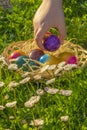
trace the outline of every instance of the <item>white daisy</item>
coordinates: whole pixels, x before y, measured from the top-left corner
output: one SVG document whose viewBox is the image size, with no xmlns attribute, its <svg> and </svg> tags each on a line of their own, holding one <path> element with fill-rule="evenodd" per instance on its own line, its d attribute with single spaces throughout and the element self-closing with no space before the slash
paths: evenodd
<svg viewBox="0 0 87 130">
<path fill-rule="evenodd" d="M 63 69 L 63 67 L 56 69 L 54 72 L 55 75 L 59 74 Z"/>
<path fill-rule="evenodd" d="M 49 65 L 46 65 L 42 67 L 40 73 L 42 73 L 48 69 Z"/>
<path fill-rule="evenodd" d="M 9 95 L 7 93 L 4 97 L 6 100 L 9 99 Z"/>
<path fill-rule="evenodd" d="M 15 101 L 11 102 L 6 103 L 6 105 L 5 106 L 9 108 L 12 108 L 16 106 L 17 102 L 18 101 Z"/>
<path fill-rule="evenodd" d="M 55 80 L 55 78 L 53 78 L 51 79 L 47 81 L 46 80 L 46 85 L 53 83 Z"/>
<path fill-rule="evenodd" d="M 41 119 L 34 119 L 36 120 L 31 120 L 30 125 L 33 126 L 42 126 L 44 123 L 45 122 Z"/>
<path fill-rule="evenodd" d="M 44 89 L 47 93 L 51 94 L 55 94 L 58 93 L 59 89 L 46 87 Z"/>
<path fill-rule="evenodd" d="M 0 55 L 0 62 L 2 62 L 6 59 L 4 57 Z"/>
<path fill-rule="evenodd" d="M 58 69 L 59 68 L 63 67 L 66 63 L 64 60 L 62 63 L 61 61 L 58 65 Z"/>
<path fill-rule="evenodd" d="M 0 87 L 2 87 L 6 84 L 5 83 L 0 81 Z"/>
<path fill-rule="evenodd" d="M 8 86 L 9 90 L 13 90 L 13 88 L 18 86 L 20 84 L 15 81 L 11 81 Z"/>
<path fill-rule="evenodd" d="M 2 105 L 0 105 L 0 110 L 4 110 L 6 108 Z"/>
<path fill-rule="evenodd" d="M 77 68 L 77 65 L 75 64 L 68 64 L 64 66 L 63 69 L 68 71 L 69 70 L 74 69 L 72 68 Z"/>
<path fill-rule="evenodd" d="M 30 78 L 31 77 L 27 77 L 23 79 L 18 83 L 22 84 L 26 84 L 25 83 L 29 82 Z"/>
<path fill-rule="evenodd" d="M 16 64 L 10 64 L 8 67 L 9 70 L 17 70 L 18 68 Z"/>
<path fill-rule="evenodd" d="M 65 122 L 69 120 L 69 116 L 61 116 L 61 121 Z"/>
<path fill-rule="evenodd" d="M 66 96 L 70 96 L 72 94 L 72 90 L 60 90 L 60 94 Z"/>
<path fill-rule="evenodd" d="M 56 67 L 56 65 L 51 65 L 46 69 L 50 70 L 54 70 Z"/>
<path fill-rule="evenodd" d="M 39 74 L 32 77 L 36 80 L 37 80 L 41 79 L 41 75 L 40 76 Z"/>
<path fill-rule="evenodd" d="M 41 95 L 40 96 L 44 94 L 44 93 L 43 89 L 39 89 L 36 91 L 37 95 Z"/>
<path fill-rule="evenodd" d="M 14 119 L 14 116 L 9 116 L 9 119 L 12 120 Z"/>
<path fill-rule="evenodd" d="M 28 76 L 29 74 L 29 72 L 25 72 L 22 74 L 22 78 L 24 78 Z"/>
<path fill-rule="evenodd" d="M 32 96 L 28 101 L 24 103 L 25 107 L 29 107 L 30 108 L 34 106 L 36 102 L 37 103 L 40 99 L 40 96 Z"/>
</svg>

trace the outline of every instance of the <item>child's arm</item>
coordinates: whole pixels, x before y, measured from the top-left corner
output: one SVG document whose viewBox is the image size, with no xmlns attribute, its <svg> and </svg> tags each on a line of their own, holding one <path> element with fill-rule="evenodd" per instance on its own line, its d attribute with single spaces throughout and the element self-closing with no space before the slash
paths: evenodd
<svg viewBox="0 0 87 130">
<path fill-rule="evenodd" d="M 64 15 L 62 5 L 62 0 L 43 0 L 43 1 L 36 13 L 34 17 L 33 23 L 34 25 L 34 37 L 36 42 L 41 49 L 43 49 L 43 47 L 41 43 L 42 39 L 47 31 L 51 28 L 54 27 L 59 31 L 60 36 L 59 36 L 61 41 L 63 41 L 66 35 L 66 31 L 65 24 Z"/>
</svg>

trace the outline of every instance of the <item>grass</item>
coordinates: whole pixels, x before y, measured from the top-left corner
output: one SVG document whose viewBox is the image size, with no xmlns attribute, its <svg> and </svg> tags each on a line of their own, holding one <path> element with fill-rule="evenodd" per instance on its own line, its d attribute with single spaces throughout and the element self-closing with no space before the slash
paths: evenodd
<svg viewBox="0 0 87 130">
<path fill-rule="evenodd" d="M 44 130 L 87 130 L 87 68 L 76 70 L 78 71 L 72 71 L 69 75 L 65 74 L 61 78 L 57 77 L 55 82 L 49 85 L 46 86 L 48 87 L 61 89 L 68 90 L 72 90 L 72 92 L 71 96 L 64 96 L 58 93 L 54 95 L 49 94 L 45 92 L 44 93 L 41 97 L 39 102 L 34 105 L 34 107 L 30 108 L 26 108 L 24 105 L 25 102 L 28 101 L 31 96 L 33 96 L 37 95 L 36 90 L 40 88 L 40 89 L 44 89 L 45 86 L 46 88 L 45 82 L 42 80 L 39 84 L 38 80 L 37 82 L 30 82 L 23 84 L 19 84 L 18 86 L 14 87 L 12 91 L 8 89 L 9 84 L 11 81 L 15 81 L 19 83 L 21 79 L 20 75 L 14 72 L 8 70 L 6 66 L 0 66 L 0 81 L 4 82 L 6 84 L 2 87 L 0 87 L 0 105 L 3 105 L 5 108 L 2 110 L 0 110 L 0 130 L 4 130 L 8 129 L 15 130 L 37 130 L 41 128 L 39 128 L 34 126 L 30 126 L 30 122 L 35 119 L 40 118 L 45 121 L 41 129 Z M 2 9 L 0 9 L 1 22 L 0 27 L 0 53 L 2 53 L 5 47 L 10 43 L 14 41 L 25 40 L 30 39 L 28 38 L 33 38 L 33 26 L 32 22 L 34 14 L 36 11 L 41 2 L 42 1 L 35 1 L 27 0 L 24 2 L 21 0 L 16 1 L 12 0 L 12 4 L 15 5 L 10 9 L 6 11 Z M 67 17 L 67 13 L 65 9 L 66 16 L 67 38 L 68 39 L 74 38 L 73 39 L 72 41 L 86 47 L 87 37 L 87 16 L 84 12 L 82 16 L 74 16 L 70 20 L 68 15 Z M 14 102 L 12 101 L 17 101 L 17 104 L 12 108 L 4 106 L 9 102 Z M 65 122 L 61 121 L 61 116 L 65 116 L 67 115 L 69 116 L 69 120 Z M 11 119 L 11 116 L 15 117 L 13 118 L 15 119 Z"/>
</svg>

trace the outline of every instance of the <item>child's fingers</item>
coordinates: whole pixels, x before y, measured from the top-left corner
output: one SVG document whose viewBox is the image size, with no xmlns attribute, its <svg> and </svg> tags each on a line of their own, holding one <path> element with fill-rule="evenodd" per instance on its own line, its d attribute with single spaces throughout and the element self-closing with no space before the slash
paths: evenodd
<svg viewBox="0 0 87 130">
<path fill-rule="evenodd" d="M 47 30 L 47 26 L 46 28 L 43 24 L 43 26 L 39 28 L 35 35 L 35 40 L 37 44 L 40 48 L 44 50 L 44 46 L 42 45 L 42 41 L 44 36 L 48 29 Z"/>
<path fill-rule="evenodd" d="M 63 43 L 64 40 L 66 36 L 66 31 L 65 26 L 60 26 L 62 25 L 58 26 L 57 25 L 57 29 L 59 33 L 59 38 L 61 43 Z"/>
</svg>

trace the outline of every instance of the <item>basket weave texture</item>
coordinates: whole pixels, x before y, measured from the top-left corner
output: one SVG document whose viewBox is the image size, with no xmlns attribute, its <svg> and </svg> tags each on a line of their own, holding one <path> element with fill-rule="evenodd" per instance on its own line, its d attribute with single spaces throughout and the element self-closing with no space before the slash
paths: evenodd
<svg viewBox="0 0 87 130">
<path fill-rule="evenodd" d="M 59 57 L 61 53 L 66 52 L 70 52 L 74 53 L 74 54 L 77 58 L 78 63 L 77 64 L 77 68 L 82 67 L 87 63 L 87 51 L 79 45 L 77 44 L 75 44 L 69 41 L 64 41 L 64 45 L 63 43 L 58 50 L 54 52 L 52 52 L 44 51 L 44 53 L 50 54 L 58 58 Z M 39 65 L 38 69 L 35 70 L 31 69 L 30 73 L 29 71 L 29 76 L 33 79 L 36 75 L 36 79 L 43 78 L 41 77 L 48 78 L 50 77 L 51 78 L 55 76 L 57 76 L 63 73 L 61 72 L 64 72 L 64 67 L 67 65 L 65 65 L 60 63 L 59 64 L 53 65 L 46 65 L 40 64 L 40 67 Z M 26 41 L 21 41 L 12 43 L 4 49 L 3 54 L 3 55 L 8 66 L 12 63 L 8 60 L 10 59 L 8 58 L 11 53 L 15 50 L 21 50 L 25 52 L 27 56 L 28 55 L 30 55 L 28 54 L 32 51 L 31 50 L 38 48 L 38 47 L 34 40 L 32 39 L 30 39 Z M 25 74 L 23 73 L 25 72 L 20 69 L 17 70 L 22 74 Z M 67 69 L 65 69 L 65 70 L 69 70 Z M 36 60 L 35 62 L 37 62 Z M 61 66 L 59 65 L 61 64 Z M 62 66 L 62 70 L 61 68 Z"/>
</svg>

